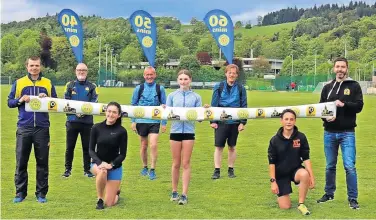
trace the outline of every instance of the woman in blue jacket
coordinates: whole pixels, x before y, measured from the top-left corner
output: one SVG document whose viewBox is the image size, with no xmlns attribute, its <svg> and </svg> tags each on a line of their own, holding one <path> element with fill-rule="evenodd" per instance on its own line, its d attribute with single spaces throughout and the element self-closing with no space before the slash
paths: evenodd
<svg viewBox="0 0 376 220">
<path fill-rule="evenodd" d="M 195 121 L 172 121 L 170 133 L 170 145 L 173 159 L 172 170 L 172 194 L 170 200 L 173 201 L 178 201 L 179 206 L 187 204 L 188 200 L 187 196 L 191 173 L 190 160 L 193 148 L 195 137 Z M 177 81 L 180 87 L 179 89 L 168 95 L 166 105 L 170 107 L 201 107 L 202 103 L 200 95 L 190 90 L 190 84 L 192 80 L 192 74 L 187 70 L 184 69 L 179 71 Z M 177 190 L 181 165 L 182 163 L 183 169 L 182 179 L 183 183 L 183 190 L 180 199 Z"/>
</svg>

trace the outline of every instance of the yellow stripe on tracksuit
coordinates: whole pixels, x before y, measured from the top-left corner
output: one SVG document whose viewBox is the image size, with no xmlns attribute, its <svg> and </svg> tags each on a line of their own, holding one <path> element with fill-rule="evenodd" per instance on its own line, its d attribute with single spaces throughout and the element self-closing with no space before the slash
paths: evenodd
<svg viewBox="0 0 376 220">
<path fill-rule="evenodd" d="M 52 85 L 50 80 L 46 78 L 42 77 L 40 80 L 36 80 L 34 85 L 33 80 L 30 80 L 28 76 L 25 76 L 17 80 L 15 98 L 21 98 L 22 96 L 23 95 L 29 95 L 31 94 L 22 94 L 23 89 L 27 87 L 44 87 L 47 91 L 47 96 L 50 96 L 51 98 L 52 90 Z"/>
</svg>

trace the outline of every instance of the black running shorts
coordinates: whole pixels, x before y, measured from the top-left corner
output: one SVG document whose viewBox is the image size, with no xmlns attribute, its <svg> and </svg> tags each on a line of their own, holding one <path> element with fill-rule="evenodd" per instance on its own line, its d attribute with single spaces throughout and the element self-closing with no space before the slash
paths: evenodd
<svg viewBox="0 0 376 220">
<path fill-rule="evenodd" d="M 159 134 L 160 126 L 160 124 L 158 123 L 137 123 L 136 125 L 136 129 L 139 136 L 146 137 L 151 133 Z"/>
<path fill-rule="evenodd" d="M 227 139 L 227 143 L 229 147 L 235 147 L 236 145 L 239 132 L 238 129 L 239 124 L 227 124 L 219 123 L 217 129 L 215 129 L 215 146 L 218 147 L 225 147 L 226 141 Z"/>
</svg>

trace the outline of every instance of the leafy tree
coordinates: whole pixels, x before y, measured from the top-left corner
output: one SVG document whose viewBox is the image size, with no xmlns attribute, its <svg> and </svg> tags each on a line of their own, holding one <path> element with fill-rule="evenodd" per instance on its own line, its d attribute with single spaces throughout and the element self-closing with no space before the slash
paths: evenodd
<svg viewBox="0 0 376 220">
<path fill-rule="evenodd" d="M 138 64 L 140 61 L 141 63 L 141 52 L 136 48 L 130 45 L 129 45 L 121 52 L 120 56 L 120 60 L 123 62 L 127 63 L 127 65 Z"/>
<path fill-rule="evenodd" d="M 243 27 L 243 25 L 241 21 L 237 21 L 235 24 L 235 28 L 239 28 Z"/>
<path fill-rule="evenodd" d="M 205 24 L 203 23 L 205 22 L 199 21 L 197 22 L 193 25 L 193 28 L 192 33 L 195 34 L 200 35 L 206 33 L 204 32 L 208 32 L 208 30 Z"/>
<path fill-rule="evenodd" d="M 241 34 L 243 33 L 238 32 L 240 33 L 236 33 L 234 36 L 234 40 L 238 40 L 237 41 L 241 40 L 243 35 Z"/>
<path fill-rule="evenodd" d="M 193 25 L 197 23 L 198 22 L 197 18 L 193 17 L 192 18 L 190 22 L 191 25 Z"/>
<path fill-rule="evenodd" d="M 183 55 L 180 60 L 179 69 L 187 69 L 193 72 L 198 70 L 200 67 L 200 63 L 197 59 L 196 56 L 190 55 Z"/>
<path fill-rule="evenodd" d="M 76 61 L 70 45 L 69 44 L 66 37 L 52 37 L 52 41 L 51 56 L 57 63 L 57 71 L 64 75 L 65 71 L 69 72 L 69 74 L 73 73 L 73 71 L 77 63 Z"/>
<path fill-rule="evenodd" d="M 212 48 L 213 38 L 202 38 L 199 43 L 198 45 L 197 52 L 211 52 L 212 50 Z"/>
<path fill-rule="evenodd" d="M 195 51 L 197 49 L 198 43 L 200 39 L 198 36 L 192 33 L 187 33 L 189 34 L 186 34 L 182 37 L 182 41 L 183 45 L 187 47 L 190 51 L 191 52 Z"/>
<path fill-rule="evenodd" d="M 32 56 L 40 56 L 41 52 L 40 44 L 36 43 L 35 39 L 26 39 L 28 40 L 24 40 L 17 50 L 17 59 L 19 63 L 23 63 L 27 60 L 26 59 Z"/>
<path fill-rule="evenodd" d="M 271 63 L 270 65 L 269 60 L 262 56 L 259 56 L 253 63 L 252 68 L 255 73 L 268 73 L 271 69 Z"/>
<path fill-rule="evenodd" d="M 165 51 L 158 47 L 157 46 L 156 57 L 156 67 L 162 67 L 169 61 L 168 56 L 168 55 Z"/>
<path fill-rule="evenodd" d="M 17 55 L 16 53 L 18 49 L 18 44 L 16 36 L 13 34 L 7 34 L 6 36 L 5 34 L 1 40 L 1 57 L 2 63 L 5 63 L 14 61 Z"/>
</svg>

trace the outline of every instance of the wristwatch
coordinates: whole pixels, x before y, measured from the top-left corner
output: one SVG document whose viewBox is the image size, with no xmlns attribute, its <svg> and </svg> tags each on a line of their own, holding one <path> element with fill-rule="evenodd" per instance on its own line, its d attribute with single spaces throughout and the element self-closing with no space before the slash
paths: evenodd
<svg viewBox="0 0 376 220">
<path fill-rule="evenodd" d="M 270 182 L 272 183 L 276 181 L 276 179 L 274 178 L 270 178 Z"/>
</svg>

